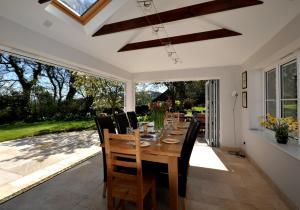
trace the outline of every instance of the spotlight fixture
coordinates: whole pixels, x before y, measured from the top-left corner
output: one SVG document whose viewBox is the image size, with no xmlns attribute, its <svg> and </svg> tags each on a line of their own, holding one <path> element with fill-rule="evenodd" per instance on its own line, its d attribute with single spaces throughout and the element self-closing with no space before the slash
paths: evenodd
<svg viewBox="0 0 300 210">
<path fill-rule="evenodd" d="M 153 2 L 153 0 L 139 0 L 137 1 L 140 5 L 141 4 L 146 8 L 152 7 L 151 6 Z"/>
<path fill-rule="evenodd" d="M 161 43 L 165 48 L 167 54 L 169 58 L 171 58 L 174 63 L 175 64 L 182 63 L 182 62 L 177 53 L 174 46 L 172 44 L 171 40 L 167 31 L 166 28 L 163 23 L 153 0 L 137 0 L 137 5 L 143 13 L 148 23 L 151 27 L 154 34 L 157 36 Z M 155 25 L 151 23 L 151 21 L 146 14 L 149 13 L 156 16 L 160 23 L 158 24 L 156 23 Z M 163 42 L 162 39 L 167 40 Z"/>
<path fill-rule="evenodd" d="M 156 26 L 154 27 L 153 28 L 153 32 L 155 33 L 157 33 L 161 30 L 159 29 L 164 29 L 164 27 L 162 26 Z"/>
<path fill-rule="evenodd" d="M 175 52 L 168 52 L 168 56 L 171 57 L 177 53 Z"/>
</svg>

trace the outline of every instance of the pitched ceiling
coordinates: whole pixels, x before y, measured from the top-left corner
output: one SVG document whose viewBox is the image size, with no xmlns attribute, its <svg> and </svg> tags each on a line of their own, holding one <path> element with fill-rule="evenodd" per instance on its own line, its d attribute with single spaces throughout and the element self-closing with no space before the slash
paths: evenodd
<svg viewBox="0 0 300 210">
<path fill-rule="evenodd" d="M 84 52 L 96 58 L 104 60 L 125 70 L 132 73 L 140 72 L 183 69 L 233 65 L 240 65 L 252 55 L 278 32 L 300 12 L 300 2 L 288 0 L 263 0 L 264 4 L 218 13 L 191 18 L 173 22 L 165 23 L 166 30 L 170 36 L 177 36 L 214 30 L 218 30 L 223 28 L 238 32 L 243 35 L 237 36 L 175 45 L 175 48 L 183 62 L 179 64 L 175 64 L 169 59 L 163 47 L 152 48 L 123 52 L 118 52 L 119 49 L 129 43 L 140 42 L 157 39 L 156 35 L 152 31 L 149 27 L 136 29 L 95 37 L 93 37 L 75 24 L 70 23 L 54 16 L 45 10 L 47 3 L 41 5 L 37 3 L 37 0 L 28 0 L 24 1 L 16 0 L 6 0 L 0 2 L 0 15 L 16 22 L 44 35 Z M 128 2 L 109 18 L 106 22 L 106 24 L 117 22 L 139 17 L 143 15 L 136 4 L 136 0 L 128 0 Z M 200 3 L 207 2 L 207 0 L 163 0 L 165 1 L 154 0 L 157 9 L 161 12 Z M 51 22 L 50 27 L 45 24 L 45 21 Z"/>
</svg>

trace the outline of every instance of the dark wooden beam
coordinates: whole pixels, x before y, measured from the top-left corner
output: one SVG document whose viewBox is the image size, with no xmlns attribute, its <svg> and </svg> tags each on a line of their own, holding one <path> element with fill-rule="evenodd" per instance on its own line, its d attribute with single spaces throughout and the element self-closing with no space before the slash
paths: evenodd
<svg viewBox="0 0 300 210">
<path fill-rule="evenodd" d="M 38 0 L 38 3 L 43 4 L 48 2 L 52 0 Z"/>
<path fill-rule="evenodd" d="M 259 0 L 215 0 L 211 1 L 181 8 L 167 11 L 159 13 L 160 19 L 155 14 L 118 22 L 105 25 L 96 32 L 93 36 L 97 36 L 119 32 L 133 29 L 145 27 L 150 25 L 155 25 L 161 23 L 176 21 L 189 18 L 226 11 L 256 5 L 264 3 Z"/>
<path fill-rule="evenodd" d="M 179 44 L 192 42 L 201 41 L 220 38 L 235 36 L 242 35 L 242 34 L 231 30 L 225 29 L 219 29 L 215 30 L 204 32 L 190 34 L 161 39 L 152 40 L 133 43 L 130 43 L 121 48 L 118 52 L 130 51 L 134 50 L 164 46 L 168 44 L 169 43 L 174 45 L 175 44 Z"/>
</svg>

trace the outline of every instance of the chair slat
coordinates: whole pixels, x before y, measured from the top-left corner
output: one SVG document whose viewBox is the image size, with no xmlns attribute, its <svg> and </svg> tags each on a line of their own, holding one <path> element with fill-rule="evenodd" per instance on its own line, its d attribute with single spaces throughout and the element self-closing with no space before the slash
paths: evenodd
<svg viewBox="0 0 300 210">
<path fill-rule="evenodd" d="M 124 134 L 111 134 L 110 132 L 109 137 L 110 135 L 110 139 L 121 140 L 131 141 L 135 141 L 136 137 L 134 135 Z"/>
<path fill-rule="evenodd" d="M 133 175 L 120 172 L 114 172 L 116 171 L 112 172 L 112 176 L 115 177 L 116 177 L 128 180 L 135 181 L 136 181 L 137 177 L 136 175 Z"/>
<path fill-rule="evenodd" d="M 112 153 L 115 153 L 129 155 L 127 154 L 131 155 L 135 155 L 136 153 L 134 148 L 125 148 L 115 147 L 111 147 L 110 150 Z"/>
<path fill-rule="evenodd" d="M 137 168 L 137 166 L 136 162 L 130 162 L 118 160 L 112 160 L 111 163 L 113 166 L 120 166 L 130 168 Z"/>
</svg>

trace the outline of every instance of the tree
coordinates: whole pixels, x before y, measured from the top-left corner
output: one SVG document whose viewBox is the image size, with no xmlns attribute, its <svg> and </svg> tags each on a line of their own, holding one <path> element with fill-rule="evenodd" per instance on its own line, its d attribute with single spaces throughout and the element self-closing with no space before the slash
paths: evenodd
<svg viewBox="0 0 300 210">
<path fill-rule="evenodd" d="M 0 54 L 0 62 L 1 66 L 0 71 L 1 71 L 1 75 L 5 76 L 6 74 L 6 79 L 1 81 L 7 84 L 15 84 L 16 82 L 21 86 L 22 90 L 23 109 L 24 113 L 23 113 L 26 117 L 30 112 L 30 97 L 31 91 L 33 87 L 37 82 L 40 75 L 43 69 L 43 64 L 39 63 L 33 61 L 28 59 L 20 58 L 4 54 Z"/>
<path fill-rule="evenodd" d="M 148 91 L 138 91 L 140 92 L 136 92 L 136 105 L 139 106 L 145 105 L 149 104 L 152 100 L 151 93 Z"/>
<path fill-rule="evenodd" d="M 118 108 L 122 107 L 122 103 L 124 99 L 124 84 L 120 82 L 116 81 L 107 80 L 102 78 L 89 76 L 77 76 L 75 81 L 74 86 L 79 89 L 83 96 L 90 101 L 91 101 L 92 98 L 93 100 L 91 105 L 96 109 L 111 108 L 113 113 Z"/>
<path fill-rule="evenodd" d="M 46 67 L 45 65 L 45 73 L 51 84 L 53 88 L 53 95 L 55 101 L 56 99 L 59 105 L 64 97 L 63 91 L 66 87 L 70 81 L 71 76 L 71 72 L 70 71 L 63 68 L 52 66 L 47 65 Z"/>
<path fill-rule="evenodd" d="M 181 81 L 177 82 L 172 82 L 154 83 L 157 85 L 162 85 L 166 87 L 167 87 L 167 91 L 165 92 L 172 103 L 172 107 L 175 108 L 176 106 L 176 101 L 177 99 L 180 103 L 179 104 L 179 108 L 182 109 L 184 108 L 184 104 L 186 100 L 192 101 L 194 100 L 198 102 L 199 103 L 203 103 L 205 99 L 205 81 Z"/>
<path fill-rule="evenodd" d="M 76 72 L 72 72 L 71 70 L 70 75 L 70 76 L 68 84 L 68 92 L 66 96 L 66 100 L 69 101 L 73 100 L 74 97 L 77 91 L 77 90 L 74 83 L 76 82 L 77 74 Z"/>
</svg>

